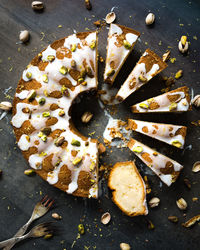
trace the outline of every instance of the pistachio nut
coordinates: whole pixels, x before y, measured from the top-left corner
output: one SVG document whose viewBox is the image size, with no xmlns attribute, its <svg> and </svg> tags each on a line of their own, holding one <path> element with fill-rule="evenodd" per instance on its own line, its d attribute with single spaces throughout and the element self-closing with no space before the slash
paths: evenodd
<svg viewBox="0 0 200 250">
<path fill-rule="evenodd" d="M 93 50 L 96 46 L 96 41 L 94 39 L 89 45 L 89 47 Z"/>
<path fill-rule="evenodd" d="M 82 158 L 80 157 L 75 158 L 72 162 L 73 164 L 74 165 L 78 165 L 82 160 Z"/>
<path fill-rule="evenodd" d="M 136 83 L 136 79 L 134 78 L 130 80 L 129 83 L 129 88 L 132 89 L 134 88 Z"/>
<path fill-rule="evenodd" d="M 182 36 L 178 44 L 178 48 L 181 53 L 186 53 L 188 51 L 189 45 L 188 41 L 187 40 L 187 36 Z"/>
<path fill-rule="evenodd" d="M 76 67 L 76 62 L 77 61 L 73 60 L 71 62 L 71 67 L 74 68 Z"/>
<path fill-rule="evenodd" d="M 83 81 L 82 83 L 81 81 L 81 85 L 86 86 L 87 85 L 87 81 Z"/>
<path fill-rule="evenodd" d="M 196 95 L 191 101 L 191 103 L 197 107 L 200 107 L 200 95 Z"/>
<path fill-rule="evenodd" d="M 24 174 L 28 176 L 31 176 L 35 174 L 35 170 L 33 169 L 28 169 L 24 171 Z"/>
<path fill-rule="evenodd" d="M 35 90 L 31 90 L 28 94 L 27 97 L 28 101 L 33 101 L 35 99 L 36 95 L 36 91 Z"/>
<path fill-rule="evenodd" d="M 49 233 L 47 234 L 43 237 L 45 240 L 49 239 L 53 237 L 53 234 Z"/>
<path fill-rule="evenodd" d="M 183 74 L 183 70 L 178 70 L 180 71 L 176 72 L 175 77 L 175 79 L 177 79 L 181 78 Z"/>
<path fill-rule="evenodd" d="M 145 21 L 146 23 L 146 25 L 150 25 L 154 23 L 155 19 L 155 15 L 153 13 L 149 13 L 146 17 Z"/>
<path fill-rule="evenodd" d="M 21 31 L 19 35 L 19 40 L 24 43 L 28 41 L 30 36 L 29 31 L 25 30 L 23 31 Z"/>
<path fill-rule="evenodd" d="M 74 52 L 75 52 L 77 46 L 75 45 L 77 44 L 72 44 L 71 47 L 71 51 Z"/>
<path fill-rule="evenodd" d="M 127 40 L 124 40 L 123 43 L 124 47 L 129 50 L 130 50 L 132 46 L 131 45 Z"/>
<path fill-rule="evenodd" d="M 185 46 L 187 41 L 187 36 L 182 36 L 180 42 L 181 40 L 182 45 Z"/>
<path fill-rule="evenodd" d="M 105 225 L 109 223 L 111 219 L 111 216 L 109 212 L 104 213 L 101 217 L 101 223 Z"/>
<path fill-rule="evenodd" d="M 44 5 L 43 2 L 39 1 L 33 1 L 31 5 L 33 10 L 39 10 L 37 11 L 41 10 L 40 11 L 44 9 Z"/>
<path fill-rule="evenodd" d="M 63 117 L 65 115 L 65 111 L 64 110 L 60 110 L 58 114 L 59 114 L 59 116 Z"/>
<path fill-rule="evenodd" d="M 42 97 L 43 98 L 40 98 L 38 102 L 40 104 L 38 105 L 42 105 L 41 106 L 45 104 L 46 100 L 46 99 Z"/>
<path fill-rule="evenodd" d="M 187 228 L 192 226 L 197 222 L 200 220 L 200 214 L 199 214 L 195 216 L 190 219 L 184 223 L 182 223 L 182 227 L 183 226 Z"/>
<path fill-rule="evenodd" d="M 160 201 L 161 200 L 157 197 L 153 197 L 149 202 L 149 206 L 152 208 L 157 207 L 159 205 Z"/>
<path fill-rule="evenodd" d="M 172 53 L 168 50 L 169 51 L 165 51 L 167 52 L 163 54 L 162 59 L 165 63 L 170 57 L 170 53 Z"/>
<path fill-rule="evenodd" d="M 62 66 L 59 70 L 60 73 L 64 75 L 66 75 L 68 73 L 68 69 L 64 66 Z"/>
<path fill-rule="evenodd" d="M 78 227 L 78 231 L 82 236 L 85 232 L 84 225 L 83 224 L 79 224 Z"/>
<path fill-rule="evenodd" d="M 50 112 L 46 111 L 47 112 L 43 112 L 42 115 L 44 117 L 50 117 Z"/>
<path fill-rule="evenodd" d="M 86 112 L 82 115 L 81 119 L 83 123 L 87 123 L 92 119 L 93 115 L 92 113 L 87 111 L 88 112 Z"/>
<path fill-rule="evenodd" d="M 105 19 L 107 24 L 110 24 L 114 22 L 116 18 L 116 14 L 113 12 L 111 12 L 107 14 Z"/>
<path fill-rule="evenodd" d="M 43 74 L 42 77 L 42 81 L 46 83 L 48 83 L 48 78 L 47 74 Z"/>
<path fill-rule="evenodd" d="M 140 82 L 145 83 L 147 82 L 147 78 L 145 77 L 143 72 L 142 71 L 138 78 Z"/>
<path fill-rule="evenodd" d="M 12 104 L 10 102 L 4 101 L 0 103 L 0 109 L 6 111 L 10 111 L 12 108 Z"/>
<path fill-rule="evenodd" d="M 85 68 L 81 70 L 80 74 L 80 78 L 85 78 L 86 74 L 86 69 Z"/>
<path fill-rule="evenodd" d="M 176 140 L 175 140 L 173 142 L 172 140 L 172 145 L 177 147 L 180 148 L 182 147 L 182 143 L 180 141 Z"/>
<path fill-rule="evenodd" d="M 47 136 L 43 134 L 41 137 L 41 140 L 44 142 L 48 141 L 47 140 Z"/>
<path fill-rule="evenodd" d="M 120 243 L 120 249 L 123 250 L 130 250 L 131 248 L 129 244 L 125 243 Z"/>
<path fill-rule="evenodd" d="M 69 97 L 70 95 L 69 90 L 67 89 L 68 88 L 63 85 L 61 88 L 61 92 L 64 96 Z"/>
<path fill-rule="evenodd" d="M 89 77 L 93 77 L 93 73 L 91 67 L 87 66 L 86 68 L 86 72 Z"/>
<path fill-rule="evenodd" d="M 27 78 L 30 79 L 32 78 L 32 73 L 31 72 L 27 72 L 26 75 Z"/>
<path fill-rule="evenodd" d="M 137 153 L 141 153 L 143 151 L 143 147 L 139 146 L 135 146 L 137 147 L 133 147 L 132 150 L 133 152 Z"/>
<path fill-rule="evenodd" d="M 178 217 L 176 216 L 168 216 L 168 220 L 172 222 L 177 223 L 178 221 Z"/>
<path fill-rule="evenodd" d="M 115 74 L 115 70 L 114 69 L 110 69 L 106 74 L 108 78 L 109 77 Z"/>
<path fill-rule="evenodd" d="M 47 58 L 47 60 L 51 62 L 55 60 L 55 56 L 53 55 L 48 55 Z"/>
<path fill-rule="evenodd" d="M 62 137 L 58 137 L 54 142 L 55 146 L 59 147 L 60 146 L 64 143 L 65 139 L 65 137 L 61 136 Z"/>
<path fill-rule="evenodd" d="M 60 215 L 56 213 L 52 213 L 52 218 L 59 220 L 62 219 L 62 215 L 61 217 Z"/>
<path fill-rule="evenodd" d="M 195 173 L 200 171 L 200 161 L 198 161 L 194 163 L 193 166 L 192 171 L 195 172 Z"/>
<path fill-rule="evenodd" d="M 49 95 L 48 89 L 47 91 L 46 88 L 43 92 L 46 97 L 50 96 Z"/>
<path fill-rule="evenodd" d="M 169 107 L 169 111 L 172 111 L 176 109 L 177 107 L 177 103 L 173 102 L 172 102 Z"/>
<path fill-rule="evenodd" d="M 148 104 L 142 103 L 141 104 L 140 102 L 139 107 L 143 109 L 148 109 L 149 108 Z"/>
<path fill-rule="evenodd" d="M 79 146 L 78 147 L 81 145 L 80 141 L 73 139 L 72 138 L 71 145 L 75 146 Z"/>
<path fill-rule="evenodd" d="M 180 198 L 180 199 L 176 201 L 176 203 L 179 209 L 181 210 L 185 210 L 187 207 L 187 202 L 182 198 Z"/>
</svg>

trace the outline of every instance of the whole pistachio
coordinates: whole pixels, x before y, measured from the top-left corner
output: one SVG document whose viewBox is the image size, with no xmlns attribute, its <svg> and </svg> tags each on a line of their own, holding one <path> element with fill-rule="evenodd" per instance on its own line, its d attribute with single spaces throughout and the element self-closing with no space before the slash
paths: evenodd
<svg viewBox="0 0 200 250">
<path fill-rule="evenodd" d="M 146 25 L 150 25 L 154 23 L 155 19 L 155 15 L 153 13 L 149 13 L 146 18 L 145 20 L 146 24 Z"/>
<path fill-rule="evenodd" d="M 24 30 L 22 31 L 21 31 L 19 36 L 19 40 L 24 43 L 28 41 L 30 36 L 29 31 L 25 30 Z"/>
<path fill-rule="evenodd" d="M 33 10 L 43 10 L 44 9 L 44 5 L 43 2 L 39 1 L 33 1 L 31 5 Z"/>
<path fill-rule="evenodd" d="M 60 215 L 56 213 L 52 213 L 52 218 L 59 220 L 62 219 L 62 215 L 61 217 Z"/>
<path fill-rule="evenodd" d="M 10 111 L 12 108 L 12 104 L 10 102 L 4 101 L 0 103 L 0 109 L 6 111 Z"/>
</svg>

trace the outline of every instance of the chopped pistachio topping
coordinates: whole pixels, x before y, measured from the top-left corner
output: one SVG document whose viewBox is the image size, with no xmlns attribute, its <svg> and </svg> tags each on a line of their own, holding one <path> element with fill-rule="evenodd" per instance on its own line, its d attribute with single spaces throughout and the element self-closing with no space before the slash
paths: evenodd
<svg viewBox="0 0 200 250">
<path fill-rule="evenodd" d="M 61 93 L 66 96 L 69 97 L 70 94 L 66 86 L 64 84 L 61 88 Z"/>
<path fill-rule="evenodd" d="M 35 99 L 36 95 L 36 91 L 35 90 L 31 90 L 28 95 L 27 97 L 28 101 L 33 101 Z"/>
<path fill-rule="evenodd" d="M 72 52 L 75 52 L 77 46 L 75 45 L 77 44 L 72 44 L 71 49 Z"/>
<path fill-rule="evenodd" d="M 87 82 L 85 81 L 81 83 L 81 85 L 86 86 L 87 84 Z"/>
<path fill-rule="evenodd" d="M 43 92 L 46 97 L 50 96 L 49 95 L 48 91 L 45 89 Z"/>
<path fill-rule="evenodd" d="M 60 146 L 64 143 L 65 139 L 65 137 L 61 136 L 63 137 L 58 137 L 54 142 L 55 146 L 59 147 Z"/>
<path fill-rule="evenodd" d="M 153 102 L 154 100 L 154 98 L 151 98 L 146 101 L 149 103 L 149 104 Z"/>
<path fill-rule="evenodd" d="M 131 49 L 131 44 L 126 40 L 124 40 L 123 43 L 124 47 L 129 50 Z"/>
<path fill-rule="evenodd" d="M 86 74 L 86 69 L 82 69 L 80 73 L 80 78 L 85 78 Z"/>
<path fill-rule="evenodd" d="M 61 117 L 65 115 L 65 111 L 64 110 L 60 110 L 59 112 L 59 116 L 61 116 Z"/>
<path fill-rule="evenodd" d="M 26 135 L 26 139 L 29 143 L 30 141 L 30 136 Z"/>
<path fill-rule="evenodd" d="M 82 236 L 85 232 L 84 225 L 83 224 L 79 224 L 78 227 L 78 231 Z"/>
<path fill-rule="evenodd" d="M 82 158 L 80 157 L 75 158 L 72 162 L 73 164 L 74 165 L 78 165 L 82 160 Z"/>
<path fill-rule="evenodd" d="M 80 83 L 84 82 L 84 78 L 78 78 L 78 83 Z"/>
<path fill-rule="evenodd" d="M 50 127 L 44 127 L 46 128 L 42 128 L 41 131 L 42 133 L 48 136 L 52 131 Z"/>
<path fill-rule="evenodd" d="M 55 56 L 53 55 L 48 55 L 47 58 L 47 60 L 51 62 L 55 60 Z"/>
<path fill-rule="evenodd" d="M 68 71 L 68 69 L 64 66 L 62 66 L 59 71 L 61 74 L 66 75 Z"/>
<path fill-rule="evenodd" d="M 35 174 L 35 171 L 32 169 L 28 169 L 24 171 L 24 174 L 28 176 L 32 176 L 31 175 Z"/>
<path fill-rule="evenodd" d="M 181 78 L 183 74 L 183 70 L 179 70 L 175 75 L 175 79 L 177 79 Z"/>
<path fill-rule="evenodd" d="M 150 107 L 148 105 L 144 103 L 140 103 L 139 106 L 139 107 L 144 109 L 148 109 Z"/>
<path fill-rule="evenodd" d="M 47 74 L 43 74 L 42 77 L 42 81 L 46 83 L 48 83 L 48 78 Z"/>
<path fill-rule="evenodd" d="M 44 134 L 40 131 L 38 134 L 38 136 L 40 139 L 43 135 Z"/>
<path fill-rule="evenodd" d="M 143 149 L 141 146 L 135 146 L 137 147 L 133 147 L 132 150 L 133 152 L 140 153 L 144 150 Z"/>
<path fill-rule="evenodd" d="M 72 138 L 71 145 L 75 146 L 79 146 L 78 147 L 81 145 L 80 141 L 73 139 Z"/>
<path fill-rule="evenodd" d="M 172 102 L 169 107 L 169 111 L 175 110 L 177 108 L 177 104 L 178 103 Z"/>
<path fill-rule="evenodd" d="M 106 75 L 109 77 L 110 76 L 114 75 L 115 71 L 114 69 L 110 69 L 107 73 Z"/>
<path fill-rule="evenodd" d="M 139 75 L 138 79 L 140 79 L 138 80 L 144 83 L 148 82 L 147 81 L 147 78 L 145 77 L 143 72 Z"/>
<path fill-rule="evenodd" d="M 47 140 L 47 136 L 43 134 L 41 137 L 41 140 L 44 142 L 48 141 Z"/>
<path fill-rule="evenodd" d="M 184 47 L 187 41 L 187 36 L 182 36 L 181 38 L 181 42 Z"/>
<path fill-rule="evenodd" d="M 90 43 L 89 47 L 93 50 L 96 46 L 96 41 L 94 40 Z"/>
<path fill-rule="evenodd" d="M 29 80 L 30 78 L 31 80 L 32 74 L 31 72 L 27 72 L 26 75 L 26 76 Z"/>
<path fill-rule="evenodd" d="M 42 97 L 43 98 L 40 98 L 38 102 L 39 102 L 39 106 L 40 104 L 41 106 L 45 104 L 46 100 L 46 99 Z"/>
<path fill-rule="evenodd" d="M 180 141 L 176 140 L 175 140 L 173 142 L 172 140 L 172 145 L 177 147 L 180 148 L 182 147 L 182 143 Z"/>
<path fill-rule="evenodd" d="M 39 155 L 41 157 L 48 155 L 47 154 L 47 153 L 42 151 Z"/>
<path fill-rule="evenodd" d="M 47 112 L 43 112 L 42 115 L 44 117 L 50 117 L 50 112 L 46 111 Z"/>
<path fill-rule="evenodd" d="M 93 77 L 93 75 L 91 67 L 87 66 L 86 68 L 86 72 L 89 77 Z"/>
<path fill-rule="evenodd" d="M 46 234 L 43 238 L 46 240 L 49 239 L 53 237 L 53 234 L 51 233 Z"/>
</svg>

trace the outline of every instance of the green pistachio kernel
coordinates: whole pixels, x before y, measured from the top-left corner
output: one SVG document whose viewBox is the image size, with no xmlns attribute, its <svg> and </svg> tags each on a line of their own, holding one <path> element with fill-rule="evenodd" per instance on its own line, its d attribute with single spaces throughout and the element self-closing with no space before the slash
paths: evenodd
<svg viewBox="0 0 200 250">
<path fill-rule="evenodd" d="M 41 58 L 42 57 L 42 53 L 38 53 L 38 57 Z"/>
<path fill-rule="evenodd" d="M 33 169 L 28 169 L 24 171 L 24 174 L 28 176 L 31 176 L 35 174 L 35 170 Z"/>
<path fill-rule="evenodd" d="M 130 50 L 132 46 L 131 45 L 127 40 L 124 40 L 123 43 L 124 47 L 129 50 Z"/>
<path fill-rule="evenodd" d="M 43 135 L 44 134 L 40 131 L 38 134 L 38 136 L 40 139 Z"/>
<path fill-rule="evenodd" d="M 96 41 L 94 40 L 90 43 L 89 47 L 93 50 L 96 46 Z"/>
<path fill-rule="evenodd" d="M 145 83 L 147 82 L 147 78 L 145 77 L 143 73 L 141 73 L 138 78 L 140 82 Z"/>
<path fill-rule="evenodd" d="M 71 49 L 72 52 L 75 52 L 76 48 L 76 44 L 72 44 Z"/>
<path fill-rule="evenodd" d="M 70 95 L 70 94 L 66 86 L 63 85 L 61 88 L 61 93 L 66 96 L 69 97 Z"/>
<path fill-rule="evenodd" d="M 35 99 L 36 95 L 36 91 L 35 90 L 31 90 L 28 95 L 27 97 L 28 101 L 33 101 Z"/>
<path fill-rule="evenodd" d="M 65 115 L 65 111 L 64 110 L 60 110 L 58 114 L 60 115 L 58 116 L 62 116 L 61 117 Z"/>
<path fill-rule="evenodd" d="M 84 80 L 84 78 L 78 78 L 78 83 L 82 83 Z"/>
<path fill-rule="evenodd" d="M 135 146 L 137 147 L 133 147 L 132 150 L 133 152 L 140 153 L 144 150 L 143 149 L 141 146 Z"/>
<path fill-rule="evenodd" d="M 31 80 L 32 74 L 31 72 L 27 72 L 26 75 L 26 76 L 29 80 L 30 78 Z"/>
<path fill-rule="evenodd" d="M 47 58 L 47 60 L 51 62 L 55 60 L 55 56 L 53 55 L 48 55 Z"/>
<path fill-rule="evenodd" d="M 183 74 L 183 70 L 178 70 L 180 71 L 176 72 L 175 77 L 175 79 L 177 79 L 181 78 Z"/>
<path fill-rule="evenodd" d="M 139 107 L 144 109 L 148 109 L 150 107 L 148 105 L 144 103 L 140 103 L 139 106 Z"/>
<path fill-rule="evenodd" d="M 173 102 L 172 102 L 169 107 L 169 111 L 172 111 L 176 109 L 177 107 L 177 103 Z"/>
<path fill-rule="evenodd" d="M 80 141 L 73 139 L 72 138 L 71 145 L 75 146 L 79 146 L 78 147 L 81 145 Z"/>
<path fill-rule="evenodd" d="M 66 75 L 68 73 L 68 69 L 64 66 L 62 66 L 59 70 L 60 73 L 64 75 Z"/>
<path fill-rule="evenodd" d="M 87 84 L 87 82 L 85 81 L 81 83 L 81 85 L 86 86 Z"/>
<path fill-rule="evenodd" d="M 40 98 L 38 102 L 39 102 L 39 106 L 40 104 L 41 106 L 45 104 L 46 100 L 46 99 L 42 97 L 43 98 Z"/>
<path fill-rule="evenodd" d="M 47 74 L 43 74 L 42 77 L 42 81 L 46 83 L 48 83 L 48 78 Z"/>
<path fill-rule="evenodd" d="M 71 62 L 71 67 L 74 68 L 76 67 L 76 62 L 77 61 L 73 60 Z"/>
<path fill-rule="evenodd" d="M 44 142 L 48 141 L 47 140 L 47 136 L 43 134 L 41 137 L 41 140 Z"/>
<path fill-rule="evenodd" d="M 78 165 L 82 160 L 82 158 L 80 157 L 75 158 L 72 162 L 73 164 L 74 165 Z"/>
<path fill-rule="evenodd" d="M 115 71 L 114 69 L 110 69 L 107 73 L 106 75 L 109 77 L 110 76 L 114 75 Z"/>
<path fill-rule="evenodd" d="M 48 112 L 43 112 L 42 115 L 44 117 L 50 117 L 50 112 L 46 111 Z"/>
<path fill-rule="evenodd" d="M 83 224 L 79 224 L 78 227 L 78 231 L 82 236 L 85 232 L 84 225 Z"/>
<path fill-rule="evenodd" d="M 173 142 L 172 140 L 172 145 L 177 147 L 180 148 L 182 147 L 182 143 L 180 141 L 176 140 L 175 140 Z"/>
<path fill-rule="evenodd" d="M 80 78 L 85 78 L 86 74 L 86 69 L 82 69 L 80 73 Z"/>
</svg>

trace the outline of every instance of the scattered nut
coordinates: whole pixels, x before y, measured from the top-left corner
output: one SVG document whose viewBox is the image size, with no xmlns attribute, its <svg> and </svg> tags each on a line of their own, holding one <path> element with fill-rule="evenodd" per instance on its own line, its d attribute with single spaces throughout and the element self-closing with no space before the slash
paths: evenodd
<svg viewBox="0 0 200 250">
<path fill-rule="evenodd" d="M 62 219 L 62 215 L 61 217 L 60 215 L 56 213 L 52 213 L 52 218 L 59 220 Z"/>
<path fill-rule="evenodd" d="M 152 198 L 149 202 L 149 206 L 152 208 L 157 207 L 159 205 L 160 201 L 160 199 L 156 197 Z"/>
<path fill-rule="evenodd" d="M 167 52 L 163 54 L 162 59 L 165 63 L 170 57 L 170 53 L 172 53 L 168 50 L 169 51 L 165 51 Z"/>
<path fill-rule="evenodd" d="M 193 217 L 184 223 L 182 223 L 182 226 L 186 227 L 186 228 L 190 227 L 196 223 L 196 222 L 200 220 L 200 214 L 198 215 L 197 215 Z"/>
<path fill-rule="evenodd" d="M 172 102 L 169 107 L 169 111 L 175 110 L 177 108 L 177 104 L 178 103 Z"/>
<path fill-rule="evenodd" d="M 196 95 L 191 101 L 191 103 L 197 107 L 200 107 L 200 95 Z"/>
<path fill-rule="evenodd" d="M 52 238 L 53 236 L 53 234 L 46 234 L 43 238 L 46 240 Z"/>
<path fill-rule="evenodd" d="M 81 145 L 80 141 L 73 139 L 72 138 L 71 145 L 75 146 L 80 147 Z"/>
<path fill-rule="evenodd" d="M 186 53 L 188 51 L 189 45 L 188 41 L 187 40 L 187 36 L 182 36 L 178 44 L 178 48 L 181 53 Z"/>
<path fill-rule="evenodd" d="M 35 174 L 35 170 L 33 169 L 28 169 L 24 171 L 24 174 L 28 176 L 31 176 Z"/>
<path fill-rule="evenodd" d="M 155 19 L 155 15 L 153 13 L 149 13 L 146 18 L 145 20 L 146 24 L 146 25 L 150 25 L 154 23 Z"/>
<path fill-rule="evenodd" d="M 196 161 L 198 162 L 195 162 L 193 166 L 192 171 L 195 172 L 195 173 L 200 171 L 200 161 Z"/>
<path fill-rule="evenodd" d="M 86 112 L 82 115 L 81 119 L 83 123 L 87 123 L 92 119 L 93 115 L 91 112 Z"/>
<path fill-rule="evenodd" d="M 85 232 L 84 225 L 83 224 L 79 224 L 78 227 L 78 231 L 82 236 Z"/>
<path fill-rule="evenodd" d="M 133 147 L 132 150 L 133 152 L 137 153 L 141 153 L 143 151 L 143 147 L 139 146 L 135 146 L 137 147 Z"/>
<path fill-rule="evenodd" d="M 60 146 L 64 143 L 65 139 L 65 137 L 61 136 L 62 137 L 58 137 L 55 141 L 55 143 L 54 141 L 55 146 L 59 147 Z"/>
<path fill-rule="evenodd" d="M 138 78 L 140 82 L 141 81 L 142 83 L 146 83 L 147 82 L 147 78 L 145 77 L 143 72 L 142 71 Z"/>
<path fill-rule="evenodd" d="M 74 166 L 75 164 L 75 166 L 79 164 L 82 160 L 82 158 L 80 157 L 75 158 L 72 162 Z"/>
<path fill-rule="evenodd" d="M 178 217 L 176 216 L 169 216 L 168 219 L 170 221 L 176 223 L 178 222 Z"/>
<path fill-rule="evenodd" d="M 77 61 L 73 60 L 71 62 L 71 67 L 74 68 L 76 67 L 76 62 Z"/>
<path fill-rule="evenodd" d="M 183 74 L 183 70 L 179 70 L 175 75 L 175 79 L 177 79 L 181 78 Z"/>
<path fill-rule="evenodd" d="M 51 135 L 50 134 L 52 131 L 53 130 L 49 127 L 45 127 L 41 129 L 41 132 L 46 135 L 49 136 L 47 135 Z"/>
<path fill-rule="evenodd" d="M 4 101 L 0 103 L 0 109 L 6 111 L 10 111 L 12 108 L 12 104 L 9 102 L 5 101 L 4 103 Z"/>
<path fill-rule="evenodd" d="M 107 24 L 110 24 L 114 22 L 116 18 L 116 14 L 113 12 L 111 12 L 107 14 L 105 19 Z"/>
<path fill-rule="evenodd" d="M 111 219 L 111 216 L 109 212 L 107 212 L 103 214 L 101 218 L 101 223 L 105 225 L 109 223 Z"/>
<path fill-rule="evenodd" d="M 90 0 L 85 0 L 85 3 L 86 9 L 91 10 L 92 8 L 92 6 Z"/>
<path fill-rule="evenodd" d="M 27 100 L 31 102 L 32 101 L 35 99 L 36 95 L 36 91 L 35 90 L 31 90 L 28 94 L 27 96 Z"/>
<path fill-rule="evenodd" d="M 185 210 L 187 207 L 187 202 L 182 198 L 180 198 L 180 199 L 176 201 L 176 203 L 179 209 L 181 210 Z"/>
<path fill-rule="evenodd" d="M 30 36 L 29 31 L 25 30 L 23 31 L 21 31 L 19 36 L 19 40 L 24 43 L 28 41 Z"/>
<path fill-rule="evenodd" d="M 129 244 L 125 243 L 120 243 L 120 249 L 123 250 L 130 250 L 131 248 Z"/>
<path fill-rule="evenodd" d="M 44 5 L 43 2 L 39 1 L 33 1 L 31 5 L 33 10 L 43 10 L 44 9 Z"/>
</svg>

